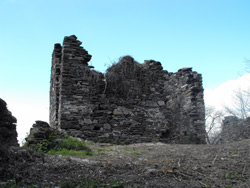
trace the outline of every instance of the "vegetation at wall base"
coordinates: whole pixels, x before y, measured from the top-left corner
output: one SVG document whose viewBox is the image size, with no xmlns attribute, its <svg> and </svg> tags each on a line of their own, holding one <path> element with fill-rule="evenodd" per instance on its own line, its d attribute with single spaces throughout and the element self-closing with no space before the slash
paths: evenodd
<svg viewBox="0 0 250 188">
<path fill-rule="evenodd" d="M 86 146 L 86 144 L 82 141 L 77 139 L 71 138 L 67 138 L 62 140 L 59 142 L 59 144 L 58 148 L 62 149 L 66 148 L 64 149 L 73 150 L 77 150 L 75 151 L 83 150 L 87 152 L 90 152 L 91 150 L 90 148 Z"/>
<path fill-rule="evenodd" d="M 59 150 L 51 150 L 46 154 L 53 155 L 57 155 L 70 156 L 85 157 L 87 155 L 94 155 L 94 153 L 93 152 L 83 151 L 78 151 L 70 150 L 63 148 Z"/>
<path fill-rule="evenodd" d="M 75 138 L 67 137 L 66 137 L 62 139 L 55 139 L 57 138 L 51 139 L 45 139 L 40 142 L 36 144 L 31 144 L 27 143 L 23 146 L 26 148 L 35 151 L 52 155 L 57 155 L 74 156 L 78 156 L 83 157 L 87 155 L 92 155 L 94 154 L 90 148 L 82 141 Z"/>
</svg>

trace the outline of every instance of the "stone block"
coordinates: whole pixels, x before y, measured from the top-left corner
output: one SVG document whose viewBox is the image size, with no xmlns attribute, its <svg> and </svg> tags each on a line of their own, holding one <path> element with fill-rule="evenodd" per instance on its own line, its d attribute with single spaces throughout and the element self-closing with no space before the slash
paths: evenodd
<svg viewBox="0 0 250 188">
<path fill-rule="evenodd" d="M 146 102 L 145 106 L 148 107 L 158 107 L 158 104 L 154 101 L 146 101 Z"/>
<path fill-rule="evenodd" d="M 157 101 L 158 105 L 161 106 L 165 106 L 165 102 L 163 101 Z"/>
<path fill-rule="evenodd" d="M 114 115 L 123 115 L 123 111 L 119 109 L 114 109 L 113 112 Z"/>
<path fill-rule="evenodd" d="M 107 130 L 110 130 L 111 129 L 111 125 L 106 123 L 106 124 L 103 125 L 103 128 Z"/>
<path fill-rule="evenodd" d="M 91 119 L 89 119 L 85 118 L 84 121 L 85 124 L 87 124 L 91 125 L 93 123 Z"/>
</svg>

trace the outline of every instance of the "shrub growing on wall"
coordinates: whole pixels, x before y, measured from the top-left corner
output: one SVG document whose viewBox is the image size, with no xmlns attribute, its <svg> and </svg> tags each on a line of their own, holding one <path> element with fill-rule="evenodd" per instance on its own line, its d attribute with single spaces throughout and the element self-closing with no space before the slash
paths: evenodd
<svg viewBox="0 0 250 188">
<path fill-rule="evenodd" d="M 131 56 L 125 56 L 121 58 L 120 58 L 119 62 L 114 64 L 108 68 L 105 77 L 106 77 L 107 85 L 107 89 L 106 94 L 127 99 L 128 98 L 134 98 L 138 97 L 143 94 L 146 90 L 150 88 L 150 86 L 154 81 L 155 76 L 153 75 L 155 71 L 147 71 L 149 67 L 148 66 L 147 64 L 140 64 L 134 60 Z"/>
</svg>

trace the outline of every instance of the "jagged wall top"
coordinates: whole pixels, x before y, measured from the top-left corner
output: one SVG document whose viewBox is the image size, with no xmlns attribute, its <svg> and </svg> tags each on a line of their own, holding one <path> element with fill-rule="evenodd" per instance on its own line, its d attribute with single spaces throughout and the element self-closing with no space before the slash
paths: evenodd
<svg viewBox="0 0 250 188">
<path fill-rule="evenodd" d="M 75 36 L 65 37 L 62 47 L 56 44 L 52 59 L 51 83 L 50 98 L 50 125 L 64 129 L 77 136 L 98 141 L 113 142 L 117 143 L 122 142 L 132 143 L 139 142 L 149 142 L 155 140 L 172 143 L 205 143 L 205 113 L 203 97 L 202 79 L 201 75 L 189 68 L 180 69 L 177 73 L 169 73 L 162 68 L 161 63 L 153 60 L 146 60 L 144 64 L 140 64 L 131 57 L 127 56 L 121 58 L 119 62 L 108 69 L 106 74 L 99 73 L 93 70 L 88 66 L 88 62 L 91 58 L 87 51 L 80 46 L 81 43 Z"/>
<path fill-rule="evenodd" d="M 78 38 L 74 35 L 73 35 L 69 37 L 65 37 L 63 43 L 63 48 L 64 58 L 66 58 L 70 60 L 79 61 L 84 64 L 88 65 L 89 60 L 90 62 L 91 57 L 92 56 L 88 54 L 88 50 L 87 52 L 83 47 L 81 47 L 82 42 L 76 39 Z"/>
</svg>

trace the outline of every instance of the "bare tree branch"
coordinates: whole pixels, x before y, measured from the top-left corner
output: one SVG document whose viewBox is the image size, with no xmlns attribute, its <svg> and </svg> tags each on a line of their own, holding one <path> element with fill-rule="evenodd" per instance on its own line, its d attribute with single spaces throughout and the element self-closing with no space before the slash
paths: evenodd
<svg viewBox="0 0 250 188">
<path fill-rule="evenodd" d="M 245 61 L 245 69 L 247 73 L 250 73 L 250 59 L 245 59 L 244 63 Z"/>
<path fill-rule="evenodd" d="M 205 118 L 206 122 L 206 139 L 208 144 L 215 144 L 217 141 L 220 135 L 220 131 L 222 122 L 222 120 L 224 116 L 223 112 L 219 111 L 217 111 L 212 107 L 206 107 L 206 114 Z"/>
<path fill-rule="evenodd" d="M 233 101 L 234 102 L 232 107 L 226 106 L 224 107 L 226 112 L 232 116 L 233 116 L 237 117 L 241 119 L 245 119 L 250 116 L 250 89 L 246 90 L 239 89 L 239 90 L 234 92 Z"/>
</svg>

